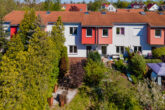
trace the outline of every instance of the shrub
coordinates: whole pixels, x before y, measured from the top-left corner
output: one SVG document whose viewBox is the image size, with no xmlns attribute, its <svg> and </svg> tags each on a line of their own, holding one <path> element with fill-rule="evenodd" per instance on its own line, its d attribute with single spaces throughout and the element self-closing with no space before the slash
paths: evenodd
<svg viewBox="0 0 165 110">
<path fill-rule="evenodd" d="M 145 59 L 145 62 L 148 63 L 160 63 L 163 62 L 159 59 Z"/>
<path fill-rule="evenodd" d="M 91 59 L 96 62 L 100 62 L 101 61 L 101 57 L 99 53 L 96 51 L 91 51 L 90 53 L 89 51 L 88 58 L 89 59 Z"/>
<path fill-rule="evenodd" d="M 127 68 L 126 63 L 125 65 L 123 60 L 117 60 L 119 61 L 115 61 L 115 65 L 116 69 L 122 72 L 126 72 Z"/>
<path fill-rule="evenodd" d="M 92 61 L 94 60 L 89 59 L 85 68 L 85 83 L 88 85 L 98 85 L 100 82 L 104 77 L 104 75 L 107 69 L 106 68 L 103 63 L 97 62 Z"/>
<path fill-rule="evenodd" d="M 136 84 L 138 82 L 136 77 L 133 75 L 129 76 L 131 77 L 133 83 Z"/>
<path fill-rule="evenodd" d="M 165 56 L 165 47 L 159 47 L 161 48 L 157 48 L 152 51 L 153 57 L 156 58 L 161 58 L 164 54 Z"/>
<path fill-rule="evenodd" d="M 65 47 L 63 47 L 63 49 L 61 53 L 61 57 L 59 66 L 60 68 L 60 75 L 62 75 L 62 76 L 66 74 L 68 72 L 69 66 L 69 62 L 67 52 L 67 48 Z"/>
<path fill-rule="evenodd" d="M 136 53 L 132 58 L 130 61 L 129 65 L 130 73 L 131 71 L 133 75 L 134 75 L 139 79 L 141 79 L 145 73 L 146 71 L 146 63 L 143 57 L 139 55 Z"/>
<path fill-rule="evenodd" d="M 161 91 L 161 87 L 159 86 L 154 82 L 151 81 L 147 79 L 142 82 L 139 82 L 136 86 L 137 92 L 136 97 L 138 98 L 141 105 L 142 107 L 143 105 L 143 109 L 148 110 L 150 109 L 151 110 L 151 109 L 156 110 L 165 110 L 165 99 L 162 97 L 163 95 Z"/>
</svg>

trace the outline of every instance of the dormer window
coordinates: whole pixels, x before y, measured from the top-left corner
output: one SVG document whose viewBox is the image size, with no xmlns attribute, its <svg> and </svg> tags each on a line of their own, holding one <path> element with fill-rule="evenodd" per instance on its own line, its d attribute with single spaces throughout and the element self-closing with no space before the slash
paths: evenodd
<svg viewBox="0 0 165 110">
<path fill-rule="evenodd" d="M 161 29 L 155 29 L 155 37 L 161 37 Z"/>
</svg>

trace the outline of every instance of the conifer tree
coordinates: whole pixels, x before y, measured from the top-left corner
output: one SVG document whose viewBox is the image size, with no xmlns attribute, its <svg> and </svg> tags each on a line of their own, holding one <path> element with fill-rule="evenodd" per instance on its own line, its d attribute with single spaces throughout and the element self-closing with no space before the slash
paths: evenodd
<svg viewBox="0 0 165 110">
<path fill-rule="evenodd" d="M 24 64 L 24 60 L 26 60 L 26 57 L 23 56 L 24 52 L 22 51 L 21 44 L 23 48 L 23 45 L 19 37 L 20 36 L 14 36 L 10 42 L 11 44 L 8 46 L 9 48 L 3 57 L 1 62 L 0 65 L 1 65 L 0 70 L 0 98 L 1 96 L 0 103 L 0 109 L 4 109 L 8 110 L 15 109 L 20 109 L 20 107 L 24 101 L 24 89 L 23 82 L 24 80 L 22 68 L 21 68 Z M 17 47 L 14 47 L 15 46 Z M 19 47 L 21 48 L 18 48 Z M 20 54 L 22 55 L 19 55 Z"/>
<path fill-rule="evenodd" d="M 19 51 L 23 51 L 24 49 L 24 47 L 20 37 L 18 33 L 17 35 L 13 36 L 13 37 L 8 43 L 8 47 L 9 47 L 6 53 L 6 56 L 12 59 L 15 59 L 17 54 Z"/>
<path fill-rule="evenodd" d="M 36 33 L 34 33 L 33 38 L 30 40 L 28 49 L 29 57 L 28 55 L 29 66 L 30 71 L 27 77 L 27 85 L 31 85 L 36 88 L 34 88 L 28 87 L 31 89 L 26 89 L 32 94 L 28 94 L 34 98 L 33 101 L 35 102 L 30 102 L 30 105 L 35 103 L 38 104 L 33 106 L 35 106 L 40 105 L 38 106 L 39 108 L 37 109 L 43 109 L 46 104 L 48 96 L 50 96 L 52 91 L 52 85 L 54 85 L 57 81 L 58 71 L 58 63 L 57 56 L 58 56 L 54 47 L 55 47 L 54 43 L 51 39 L 50 37 L 47 37 L 45 32 L 41 32 L 41 31 L 38 27 L 36 30 Z M 56 72 L 53 71 L 57 70 Z M 56 60 L 56 64 L 55 62 Z M 56 66 L 56 70 L 55 68 Z"/>
<path fill-rule="evenodd" d="M 40 27 L 40 22 L 38 21 L 40 21 L 35 14 L 35 13 L 34 9 L 29 10 L 31 11 L 26 11 L 24 17 L 24 18 L 20 24 L 19 28 L 19 32 L 18 32 L 21 37 L 21 38 L 26 50 L 27 50 L 28 45 L 29 41 L 32 37 L 32 36 L 35 32 L 35 30 L 39 25 Z"/>
<path fill-rule="evenodd" d="M 51 36 L 52 38 L 57 47 L 57 48 L 61 53 L 62 48 L 64 45 L 65 40 L 64 33 L 64 27 L 62 22 L 61 17 L 59 17 L 55 25 L 55 27 L 54 25 L 52 31 Z"/>
</svg>

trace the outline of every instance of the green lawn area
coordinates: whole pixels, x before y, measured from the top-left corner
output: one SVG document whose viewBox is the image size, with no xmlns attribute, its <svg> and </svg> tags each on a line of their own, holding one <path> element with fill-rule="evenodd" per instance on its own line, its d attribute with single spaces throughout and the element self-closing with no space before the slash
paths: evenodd
<svg viewBox="0 0 165 110">
<path fill-rule="evenodd" d="M 87 110 L 92 104 L 90 100 L 90 97 L 85 94 L 86 93 L 81 93 L 79 92 L 71 102 L 63 107 L 55 106 L 57 107 L 52 110 Z M 125 76 L 124 78 L 124 73 L 122 76 L 122 73 L 118 71 L 110 69 L 109 70 L 107 74 L 106 73 L 106 78 L 103 80 L 108 80 L 112 82 L 118 82 L 118 85 L 117 86 L 122 89 L 127 89 L 133 86 L 132 83 L 129 82 Z"/>
<path fill-rule="evenodd" d="M 68 104 L 63 107 L 56 106 L 54 109 L 55 110 L 86 110 L 86 108 L 90 105 L 90 101 L 89 97 L 86 96 L 86 95 L 78 93 L 72 101 Z"/>
</svg>

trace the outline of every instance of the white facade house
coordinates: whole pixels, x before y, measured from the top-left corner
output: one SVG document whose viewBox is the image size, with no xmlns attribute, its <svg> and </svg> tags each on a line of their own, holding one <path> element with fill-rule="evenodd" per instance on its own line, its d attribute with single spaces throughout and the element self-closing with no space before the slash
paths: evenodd
<svg viewBox="0 0 165 110">
<path fill-rule="evenodd" d="M 106 46 L 107 48 L 107 55 L 123 54 L 125 53 L 125 49 L 126 47 L 130 47 L 132 50 L 136 52 L 137 51 L 141 51 L 143 55 L 148 55 L 146 54 L 151 53 L 151 47 L 147 42 L 147 25 L 143 24 L 142 25 L 136 24 L 117 24 L 119 25 L 114 25 L 112 29 L 112 33 L 113 39 L 112 44 L 106 45 L 102 45 L 102 46 Z M 98 45 L 98 50 L 100 54 L 102 54 L 101 45 L 99 47 Z M 118 29 L 120 32 L 122 28 L 123 29 L 123 33 L 119 32 L 118 34 Z"/>
<path fill-rule="evenodd" d="M 147 25 L 145 24 L 115 24 L 112 28 L 112 33 L 113 39 L 112 44 L 102 45 L 83 45 L 81 42 L 81 34 L 82 36 L 81 29 L 81 24 L 64 24 L 65 29 L 64 34 L 66 39 L 65 46 L 67 47 L 68 51 L 68 56 L 71 57 L 87 57 L 87 46 L 91 46 L 92 47 L 91 50 L 97 50 L 102 56 L 103 54 L 103 52 L 102 47 L 106 47 L 106 55 L 124 54 L 125 53 L 125 49 L 126 47 L 130 47 L 133 51 L 142 51 L 140 52 L 144 55 L 148 55 L 146 54 L 151 53 L 152 48 L 147 42 Z M 48 32 L 52 30 L 52 26 L 54 26 L 50 24 L 48 25 L 47 26 L 47 30 Z M 74 31 L 78 30 L 77 31 L 77 32 Z M 122 31 L 124 32 L 121 32 Z"/>
<path fill-rule="evenodd" d="M 42 15 L 45 22 L 44 26 L 46 32 L 51 32 L 53 26 L 56 21 L 57 16 L 61 16 L 64 26 L 64 35 L 66 39 L 65 45 L 67 48 L 69 58 L 70 57 L 87 57 L 88 52 L 92 50 L 97 50 L 102 55 L 116 55 L 125 54 L 125 47 L 130 47 L 132 51 L 140 51 L 143 55 L 147 55 L 151 53 L 152 49 L 163 46 L 165 46 L 165 29 L 164 14 L 160 14 L 155 12 L 135 13 L 127 12 L 129 13 L 117 13 L 119 12 L 113 13 L 87 12 L 63 12 L 65 11 L 59 12 L 52 12 L 48 14 L 44 12 L 37 12 Z M 19 23 L 18 21 L 10 17 L 16 14 L 20 15 L 20 11 L 11 12 L 11 15 L 6 17 L 6 21 L 4 21 L 9 23 L 4 24 L 4 29 L 10 31 L 10 37 L 15 34 L 18 30 Z M 158 18 L 160 20 L 154 20 Z"/>
<path fill-rule="evenodd" d="M 150 8 L 149 6 L 148 9 L 150 11 L 155 11 L 159 10 L 159 6 L 156 4 L 151 4 Z"/>
<path fill-rule="evenodd" d="M 86 49 L 86 45 L 81 44 L 81 26 L 82 25 L 78 24 L 64 23 L 64 34 L 66 41 L 65 40 L 65 45 L 67 48 L 68 53 L 68 57 L 85 57 L 87 56 Z M 53 31 L 52 30 L 53 25 L 52 24 L 48 24 L 47 27 L 46 31 L 49 32 Z"/>
<path fill-rule="evenodd" d="M 109 54 L 117 54 L 124 53 L 123 47 L 126 48 L 124 47 L 129 47 L 134 51 L 141 51 L 143 55 L 148 55 L 146 54 L 151 53 L 151 47 L 147 42 L 147 25 L 131 24 L 118 24 L 120 25 L 115 25 L 113 28 L 113 44 L 108 47 L 110 51 L 109 50 Z M 120 32 L 122 28 L 124 32 L 123 33 L 119 32 L 118 33 L 118 29 Z"/>
<path fill-rule="evenodd" d="M 111 4 L 109 5 L 104 5 L 103 4 L 102 9 L 105 9 L 110 12 L 116 12 L 118 10 Z"/>
</svg>

